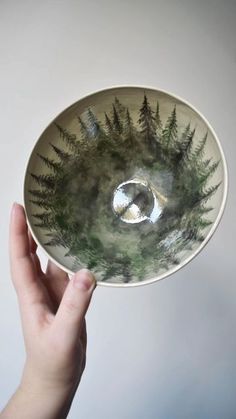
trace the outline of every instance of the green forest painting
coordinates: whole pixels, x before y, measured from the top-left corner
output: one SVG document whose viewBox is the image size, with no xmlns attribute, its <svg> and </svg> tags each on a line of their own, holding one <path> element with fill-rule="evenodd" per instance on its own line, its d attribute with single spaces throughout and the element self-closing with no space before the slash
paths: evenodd
<svg viewBox="0 0 236 419">
<path fill-rule="evenodd" d="M 65 256 L 73 257 L 74 262 L 73 271 L 82 265 L 100 274 L 101 281 L 136 282 L 177 264 L 182 251 L 191 248 L 193 244 L 204 240 L 206 228 L 212 223 L 208 216 L 212 208 L 208 202 L 220 185 L 208 186 L 211 177 L 217 169 L 219 162 L 205 157 L 205 148 L 208 137 L 207 131 L 197 142 L 195 129 L 190 123 L 183 128 L 178 126 L 178 105 L 174 106 L 164 124 L 161 115 L 161 111 L 158 101 L 154 110 L 151 106 L 145 93 L 139 112 L 136 116 L 115 97 L 109 111 L 98 119 L 94 108 L 89 108 L 81 115 L 77 116 L 78 130 L 75 134 L 56 122 L 55 127 L 59 138 L 56 143 L 51 142 L 50 147 L 54 154 L 53 158 L 38 154 L 46 170 L 42 173 L 31 173 L 33 187 L 29 191 L 34 210 L 33 216 L 35 228 L 45 229 L 46 238 L 45 247 L 60 246 L 64 248 Z M 116 203 L 117 193 L 129 196 L 122 208 Z M 138 208 L 137 219 L 132 221 L 132 208 Z M 151 216 L 154 212 L 154 203 L 158 208 L 159 214 Z"/>
</svg>

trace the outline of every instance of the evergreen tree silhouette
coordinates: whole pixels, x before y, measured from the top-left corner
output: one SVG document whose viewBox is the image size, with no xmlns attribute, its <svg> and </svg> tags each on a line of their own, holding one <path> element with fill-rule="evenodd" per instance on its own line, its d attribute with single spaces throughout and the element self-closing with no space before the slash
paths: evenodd
<svg viewBox="0 0 236 419">
<path fill-rule="evenodd" d="M 156 155 L 160 154 L 159 153 L 159 145 L 156 136 L 156 122 L 155 118 L 154 113 L 148 101 L 146 94 L 145 93 L 142 105 L 140 109 L 139 118 L 138 122 L 141 128 L 141 134 L 144 140 L 144 142 L 147 146 L 150 153 L 150 157 L 146 160 L 150 162 L 151 164 L 150 158 L 151 156 L 151 160 L 155 161 Z"/>
<path fill-rule="evenodd" d="M 181 146 L 180 145 L 180 150 L 178 158 L 178 162 L 180 165 L 179 169 L 182 170 L 183 168 L 183 166 L 188 166 L 191 159 L 191 156 L 193 141 L 195 133 L 195 129 L 191 130 L 187 128 L 188 130 L 188 132 Z"/>
<path fill-rule="evenodd" d="M 204 179 L 204 184 L 207 181 L 209 181 L 210 177 L 214 174 L 219 165 L 220 161 L 218 161 L 214 163 L 210 166 L 207 166 L 207 168 L 205 168 Z"/>
<path fill-rule="evenodd" d="M 45 212 L 41 213 L 36 213 L 31 215 L 37 220 L 34 225 L 41 228 L 46 229 L 50 228 L 54 229 L 55 225 L 55 220 L 51 212 Z"/>
<path fill-rule="evenodd" d="M 59 124 L 55 123 L 55 125 L 59 132 L 60 136 L 65 143 L 72 152 L 73 150 L 73 152 L 78 150 L 78 143 L 75 134 L 71 134 L 67 129 L 62 128 Z"/>
<path fill-rule="evenodd" d="M 47 210 L 53 209 L 54 204 L 53 201 L 53 197 L 51 189 L 29 189 L 29 193 L 32 197 L 30 200 L 30 202 L 34 204 L 40 208 Z"/>
<path fill-rule="evenodd" d="M 54 189 L 55 185 L 55 177 L 51 175 L 36 175 L 32 173 L 31 172 L 31 176 L 38 185 L 47 189 L 52 190 Z"/>
<path fill-rule="evenodd" d="M 201 161 L 204 155 L 204 149 L 206 144 L 208 133 L 206 133 L 202 140 L 199 143 L 196 147 L 192 154 L 192 159 L 195 161 Z"/>
<path fill-rule="evenodd" d="M 38 190 L 40 189 L 29 189 L 29 192 L 33 197 L 38 198 L 42 200 L 43 200 L 47 201 L 46 200 L 50 199 L 50 198 L 52 195 L 52 193 L 50 189 L 42 190 L 43 189 Z"/>
<path fill-rule="evenodd" d="M 111 121 L 106 112 L 105 115 L 105 122 L 106 130 L 108 137 L 111 136 L 112 136 L 113 132 L 113 126 Z"/>
<path fill-rule="evenodd" d="M 80 130 L 81 136 L 83 140 L 87 140 L 88 139 L 90 135 L 86 125 L 85 123 L 79 115 L 78 120 L 80 126 Z"/>
<path fill-rule="evenodd" d="M 86 154 L 93 151 L 94 154 L 96 147 L 93 147 L 93 141 L 90 140 L 98 139 L 100 136 L 101 132 L 101 128 L 98 121 L 96 119 L 91 110 L 87 110 L 87 119 L 89 119 L 90 120 L 85 122 L 79 115 L 78 120 L 80 128 L 80 136 L 79 145 L 76 153 L 82 160 L 86 159 Z"/>
<path fill-rule="evenodd" d="M 89 108 L 87 112 L 87 125 L 86 123 L 88 133 L 91 138 L 98 138 L 103 135 L 103 130 L 101 126 L 101 124 L 97 119 L 95 115 L 90 108 Z"/>
<path fill-rule="evenodd" d="M 219 161 L 218 161 L 209 166 L 208 164 L 206 168 L 206 166 L 200 162 L 197 163 L 197 167 L 199 184 L 199 190 L 201 193 L 204 189 L 206 185 L 209 180 L 213 175 L 217 169 L 219 164 Z"/>
<path fill-rule="evenodd" d="M 163 127 L 162 122 L 160 116 L 160 110 L 159 103 L 157 100 L 156 112 L 155 116 L 156 124 L 156 130 L 158 139 L 160 139 L 162 133 Z"/>
<path fill-rule="evenodd" d="M 131 143 L 135 136 L 135 129 L 132 118 L 131 117 L 128 108 L 127 108 L 125 117 L 124 122 L 124 138 L 129 141 L 130 139 Z"/>
<path fill-rule="evenodd" d="M 121 103 L 117 97 L 115 97 L 115 107 L 121 119 L 123 119 L 124 118 L 126 114 L 126 110 L 125 106 Z"/>
<path fill-rule="evenodd" d="M 50 144 L 51 146 L 61 162 L 65 165 L 67 162 L 71 160 L 72 156 L 70 153 L 66 152 L 58 147 L 51 143 Z"/>
<path fill-rule="evenodd" d="M 122 134 L 123 129 L 121 121 L 115 106 L 113 104 L 113 129 L 115 133 L 119 135 Z"/>
<path fill-rule="evenodd" d="M 219 187 L 221 183 L 220 181 L 219 183 L 214 186 L 210 187 L 206 190 L 200 194 L 199 195 L 196 200 L 195 204 L 198 203 L 205 204 L 210 198 L 217 190 Z"/>
<path fill-rule="evenodd" d="M 147 143 L 151 142 L 155 137 L 156 129 L 156 124 L 153 110 L 152 110 L 147 98 L 146 94 L 145 93 L 142 106 L 140 109 L 140 114 L 138 122 L 139 122 L 143 136 Z"/>
<path fill-rule="evenodd" d="M 45 211 L 52 210 L 53 210 L 54 204 L 53 202 L 50 202 L 50 200 L 43 199 L 39 200 L 41 199 L 30 199 L 29 201 L 33 204 L 42 209 L 47 210 Z"/>
<path fill-rule="evenodd" d="M 47 158 L 49 157 L 44 157 L 44 156 L 38 153 L 37 152 L 38 157 L 42 160 L 45 165 L 55 173 L 56 173 L 60 172 L 61 168 L 61 164 L 59 162 L 55 162 L 54 160 Z"/>
<path fill-rule="evenodd" d="M 180 152 L 184 152 L 188 145 L 190 132 L 191 132 L 190 125 L 190 123 L 188 123 L 181 135 L 178 141 L 178 147 L 180 151 Z"/>
<path fill-rule="evenodd" d="M 168 118 L 162 133 L 162 140 L 164 149 L 173 153 L 176 152 L 177 146 L 176 148 L 177 140 L 177 125 L 176 110 L 176 106 L 174 106 L 173 110 Z"/>
</svg>

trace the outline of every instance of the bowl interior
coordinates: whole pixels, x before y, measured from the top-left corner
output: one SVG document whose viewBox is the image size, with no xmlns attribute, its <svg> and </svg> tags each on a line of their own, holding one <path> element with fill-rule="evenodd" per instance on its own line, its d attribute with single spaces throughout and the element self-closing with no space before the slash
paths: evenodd
<svg viewBox="0 0 236 419">
<path fill-rule="evenodd" d="M 222 214 L 226 192 L 226 173 L 225 162 L 220 145 L 212 129 L 203 117 L 187 103 L 165 92 L 137 87 L 121 87 L 101 91 L 82 99 L 61 113 L 46 129 L 37 142 L 29 160 L 25 178 L 24 194 L 27 217 L 33 236 L 55 262 L 70 274 L 84 266 L 95 272 L 99 283 L 115 285 L 135 285 L 160 279 L 180 268 L 197 254 L 212 234 Z"/>
</svg>

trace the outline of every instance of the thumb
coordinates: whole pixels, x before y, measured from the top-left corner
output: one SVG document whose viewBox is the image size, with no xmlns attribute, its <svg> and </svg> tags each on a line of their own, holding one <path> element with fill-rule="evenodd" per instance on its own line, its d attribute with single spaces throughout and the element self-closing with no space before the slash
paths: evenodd
<svg viewBox="0 0 236 419">
<path fill-rule="evenodd" d="M 82 329 L 83 321 L 96 285 L 95 279 L 92 273 L 86 269 L 82 269 L 75 274 L 69 282 L 67 286 L 62 299 L 54 320 L 54 326 L 60 335 L 62 335 L 62 330 L 67 342 L 76 342 Z"/>
</svg>

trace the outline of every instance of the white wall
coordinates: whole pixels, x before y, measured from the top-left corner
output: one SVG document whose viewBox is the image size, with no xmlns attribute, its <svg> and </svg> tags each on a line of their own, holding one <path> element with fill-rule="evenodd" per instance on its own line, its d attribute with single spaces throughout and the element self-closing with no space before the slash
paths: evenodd
<svg viewBox="0 0 236 419">
<path fill-rule="evenodd" d="M 24 358 L 24 350 L 16 299 L 10 279 L 7 247 L 10 204 L 15 200 L 22 202 L 22 191 L 25 166 L 33 145 L 44 128 L 59 112 L 84 95 L 95 90 L 118 84 L 136 84 L 149 85 L 170 91 L 188 100 L 204 114 L 215 129 L 222 143 L 228 161 L 231 187 L 225 215 L 216 233 L 202 253 L 184 269 L 173 276 L 153 285 L 129 289 L 97 287 L 88 317 L 88 361 L 86 370 L 69 416 L 70 419 L 230 419 L 236 418 L 236 315 L 235 248 L 236 226 L 235 219 L 236 139 L 235 134 L 236 86 L 236 2 L 232 0 L 145 0 L 109 0 L 28 1 L 0 0 L 0 118 L 1 122 L 0 141 L 0 177 L 1 207 L 0 240 L 2 272 L 0 282 L 0 407 L 4 405 L 19 382 Z"/>
</svg>

